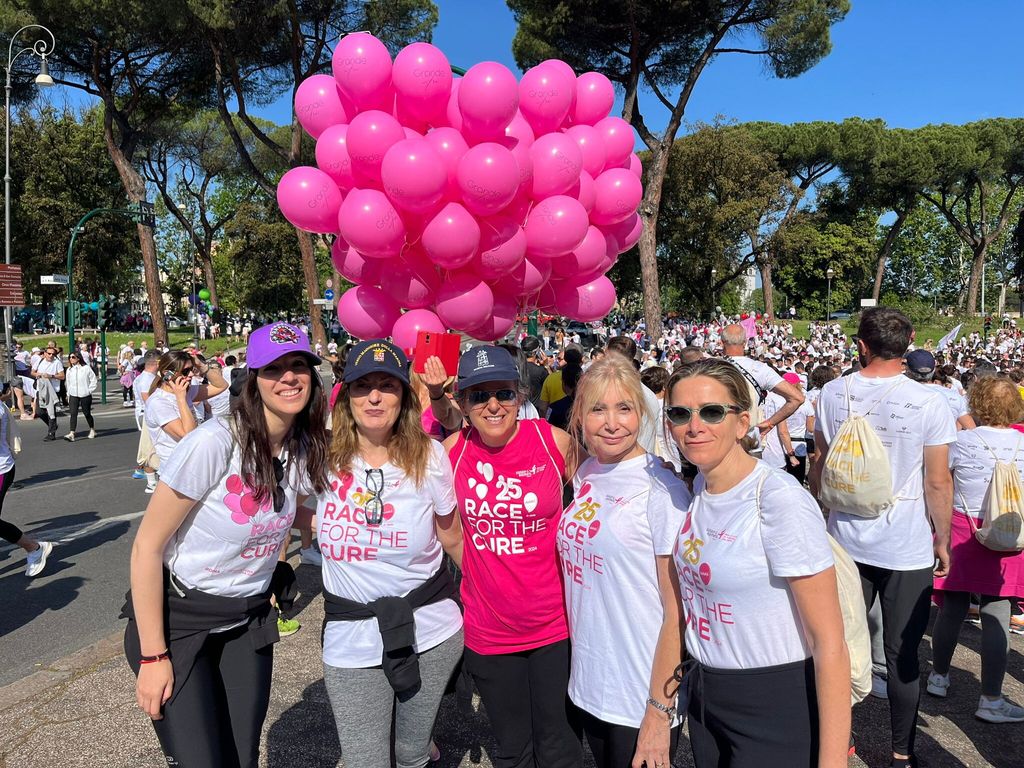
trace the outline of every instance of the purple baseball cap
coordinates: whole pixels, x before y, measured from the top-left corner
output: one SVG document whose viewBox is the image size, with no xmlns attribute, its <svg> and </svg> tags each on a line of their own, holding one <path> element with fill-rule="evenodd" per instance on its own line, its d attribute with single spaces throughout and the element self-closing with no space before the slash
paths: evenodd
<svg viewBox="0 0 1024 768">
<path fill-rule="evenodd" d="M 254 330 L 250 334 L 246 352 L 246 363 L 249 368 L 259 369 L 287 354 L 297 352 L 307 355 L 312 366 L 318 366 L 322 360 L 311 351 L 309 338 L 296 327 L 283 321 L 269 324 Z"/>
</svg>

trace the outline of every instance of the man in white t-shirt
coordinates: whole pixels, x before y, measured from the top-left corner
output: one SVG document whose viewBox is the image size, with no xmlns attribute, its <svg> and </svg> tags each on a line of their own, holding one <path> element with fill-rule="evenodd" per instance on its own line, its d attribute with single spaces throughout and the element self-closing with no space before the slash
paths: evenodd
<svg viewBox="0 0 1024 768">
<path fill-rule="evenodd" d="M 140 431 L 140 435 L 137 452 L 137 465 L 133 475 L 134 479 L 147 479 L 147 489 L 155 489 L 157 482 L 157 475 L 155 469 L 149 465 L 149 459 L 153 451 L 152 441 L 145 423 L 145 403 L 148 399 L 150 391 L 158 369 L 161 353 L 157 350 L 149 350 L 143 357 L 144 368 L 135 378 L 132 385 L 134 400 L 135 418 Z"/>
<path fill-rule="evenodd" d="M 36 389 L 36 412 L 49 429 L 43 441 L 52 441 L 56 439 L 57 424 L 56 409 L 59 381 L 65 378 L 64 366 L 57 356 L 55 347 L 48 346 L 37 363 L 33 366 L 32 375 L 35 379 Z"/>
<path fill-rule="evenodd" d="M 952 388 L 948 388 L 935 380 L 936 370 L 936 361 L 932 353 L 926 350 L 920 349 L 908 353 L 905 358 L 906 374 L 909 378 L 926 385 L 936 387 L 945 399 L 956 422 L 958 430 L 973 429 L 977 426 L 969 412 L 965 398 Z"/>
<path fill-rule="evenodd" d="M 834 508 L 829 515 L 828 530 L 854 559 L 860 572 L 866 605 L 871 606 L 877 596 L 881 603 L 894 766 L 911 766 L 920 694 L 918 652 L 929 618 L 933 576 L 947 574 L 953 487 L 948 467 L 949 446 L 956 441 L 955 423 L 941 392 L 904 376 L 903 357 L 913 337 L 913 327 L 905 315 L 894 309 L 879 307 L 863 311 L 856 341 L 861 370 L 824 384 L 816 403 L 815 460 L 811 481 L 812 492 L 818 492 L 831 441 L 851 411 L 864 417 L 885 448 L 893 480 L 893 505 L 876 517 L 859 516 Z"/>
<path fill-rule="evenodd" d="M 802 392 L 796 387 L 784 381 L 781 375 L 766 364 L 746 356 L 747 334 L 740 324 L 732 324 L 722 329 L 721 338 L 724 353 L 731 362 L 738 367 L 748 380 L 752 382 L 759 398 L 773 392 L 785 401 L 771 416 L 766 416 L 763 421 L 751 427 L 751 437 L 756 438 L 760 447 L 769 432 L 793 414 L 804 400 Z"/>
</svg>

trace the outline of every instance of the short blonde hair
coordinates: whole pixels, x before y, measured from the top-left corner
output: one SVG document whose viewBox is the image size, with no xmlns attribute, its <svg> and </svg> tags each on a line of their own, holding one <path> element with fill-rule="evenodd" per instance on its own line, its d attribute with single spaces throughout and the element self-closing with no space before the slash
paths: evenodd
<svg viewBox="0 0 1024 768">
<path fill-rule="evenodd" d="M 991 376 L 977 379 L 968 389 L 968 401 L 971 414 L 979 425 L 1003 427 L 1024 421 L 1024 404 L 1017 386 L 1011 379 L 1001 376 Z"/>
<path fill-rule="evenodd" d="M 639 374 L 631 361 L 620 355 L 606 355 L 592 365 L 582 376 L 577 386 L 569 423 L 570 432 L 577 435 L 583 435 L 582 429 L 586 416 L 609 388 L 615 386 L 630 400 L 635 404 L 641 419 L 654 417 L 647 408 L 643 393 L 644 387 Z"/>
</svg>

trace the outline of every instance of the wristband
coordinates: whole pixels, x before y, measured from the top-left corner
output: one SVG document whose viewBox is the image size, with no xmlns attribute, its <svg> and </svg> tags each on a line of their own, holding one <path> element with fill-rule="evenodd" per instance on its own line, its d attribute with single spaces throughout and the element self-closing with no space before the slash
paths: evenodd
<svg viewBox="0 0 1024 768">
<path fill-rule="evenodd" d="M 430 400 L 436 402 L 441 400 L 445 398 L 446 396 L 443 390 L 441 394 L 441 395 L 437 397 L 428 394 Z"/>
<path fill-rule="evenodd" d="M 140 664 L 145 664 L 156 663 L 163 660 L 170 660 L 170 654 L 169 649 L 155 656 L 140 656 Z"/>
<path fill-rule="evenodd" d="M 647 704 L 666 714 L 670 722 L 675 719 L 677 711 L 676 707 L 663 704 L 652 697 L 647 698 Z"/>
</svg>

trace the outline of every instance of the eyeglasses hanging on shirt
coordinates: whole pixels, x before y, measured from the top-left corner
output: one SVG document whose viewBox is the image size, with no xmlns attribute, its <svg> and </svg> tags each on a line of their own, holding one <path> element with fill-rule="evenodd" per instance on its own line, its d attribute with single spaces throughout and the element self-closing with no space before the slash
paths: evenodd
<svg viewBox="0 0 1024 768">
<path fill-rule="evenodd" d="M 380 525 L 384 516 L 384 509 L 381 496 L 384 488 L 384 477 L 383 470 L 379 468 L 366 469 L 366 478 L 367 492 L 370 496 L 364 505 L 364 512 L 368 525 Z"/>
<path fill-rule="evenodd" d="M 273 496 L 274 510 L 275 514 L 281 514 L 284 507 L 286 495 L 282 482 L 284 478 L 284 465 L 280 458 L 275 457 L 273 461 L 275 480 L 277 484 L 275 487 Z"/>
</svg>

